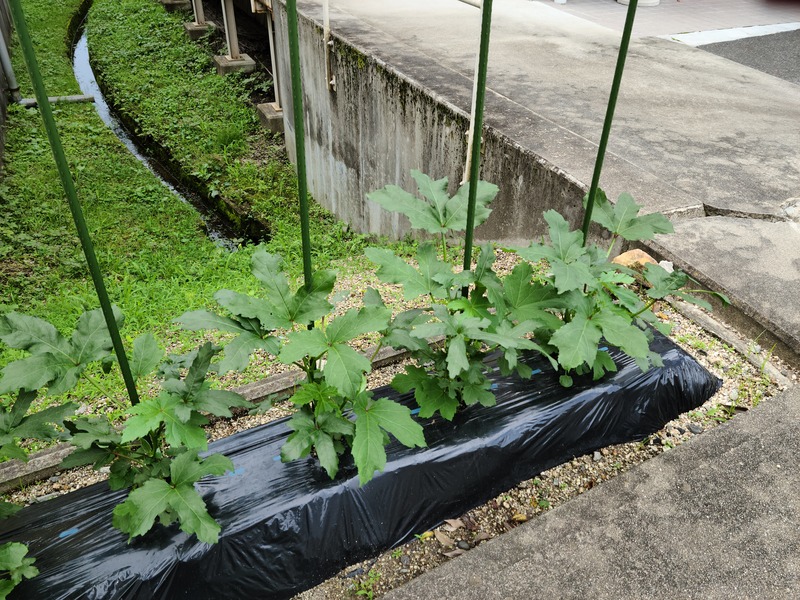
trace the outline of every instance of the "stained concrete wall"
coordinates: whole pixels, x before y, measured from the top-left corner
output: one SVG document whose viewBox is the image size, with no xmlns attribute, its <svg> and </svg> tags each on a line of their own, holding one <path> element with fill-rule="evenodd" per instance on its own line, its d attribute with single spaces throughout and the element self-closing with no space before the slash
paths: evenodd
<svg viewBox="0 0 800 600">
<path fill-rule="evenodd" d="M 416 189 L 409 170 L 418 169 L 436 178 L 449 177 L 452 193 L 463 175 L 469 114 L 430 92 L 396 69 L 364 53 L 355 43 L 334 30 L 330 71 L 336 76 L 336 92 L 327 89 L 325 57 L 321 25 L 307 16 L 301 4 L 299 24 L 301 68 L 306 118 L 306 153 L 310 194 L 320 203 L 357 230 L 401 238 L 410 230 L 407 218 L 386 211 L 366 199 L 366 194 L 392 182 L 412 192 Z M 539 236 L 545 231 L 542 211 L 555 207 L 574 224 L 579 224 L 584 187 L 568 175 L 490 127 L 484 130 L 482 178 L 497 184 L 501 188 L 490 219 L 476 231 L 476 238 L 515 242 Z M 275 1 L 274 8 L 279 73 L 289 74 L 287 18 L 284 3 Z M 282 76 L 281 83 L 287 151 L 294 162 L 295 154 L 290 77 Z"/>
</svg>

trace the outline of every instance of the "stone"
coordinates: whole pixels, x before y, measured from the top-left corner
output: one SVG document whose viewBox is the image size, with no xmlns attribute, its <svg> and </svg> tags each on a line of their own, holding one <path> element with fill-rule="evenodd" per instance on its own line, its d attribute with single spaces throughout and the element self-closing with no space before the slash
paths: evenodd
<svg viewBox="0 0 800 600">
<path fill-rule="evenodd" d="M 188 11 L 192 9 L 191 0 L 160 0 L 160 2 L 164 7 L 167 11 L 171 12 L 184 11 Z"/>
<path fill-rule="evenodd" d="M 738 390 L 732 390 L 728 395 L 729 399 L 734 402 L 738 400 L 739 396 Z"/>
<path fill-rule="evenodd" d="M 694 434 L 700 434 L 704 431 L 703 427 L 694 423 L 690 423 L 687 427 L 690 432 Z"/>
<path fill-rule="evenodd" d="M 600 452 L 599 451 L 595 451 L 593 455 L 593 459 L 595 462 L 599 462 L 602 458 L 602 456 Z"/>
<path fill-rule="evenodd" d="M 59 496 L 59 494 L 57 493 L 52 493 L 44 495 L 43 495 L 39 497 L 35 498 L 35 502 L 40 503 L 53 499 Z"/>
<path fill-rule="evenodd" d="M 628 268 L 641 268 L 648 264 L 657 264 L 654 258 L 642 250 L 635 249 L 623 253 L 614 258 L 612 262 Z"/>
<path fill-rule="evenodd" d="M 202 23 L 190 22 L 184 23 L 184 28 L 187 35 L 191 40 L 197 40 L 210 33 L 214 32 L 216 29 L 216 24 L 209 22 Z"/>
<path fill-rule="evenodd" d="M 233 59 L 228 56 L 214 56 L 213 58 L 218 74 L 222 75 L 233 72 L 239 71 L 247 73 L 254 71 L 256 68 L 256 63 L 249 55 L 242 53 L 238 59 Z"/>
<path fill-rule="evenodd" d="M 470 550 L 470 544 L 465 541 L 462 540 L 458 541 L 456 545 L 458 549 L 465 550 Z"/>
<path fill-rule="evenodd" d="M 279 134 L 284 132 L 283 111 L 277 103 L 266 103 L 257 105 L 257 112 L 262 126 L 274 134 Z"/>
</svg>

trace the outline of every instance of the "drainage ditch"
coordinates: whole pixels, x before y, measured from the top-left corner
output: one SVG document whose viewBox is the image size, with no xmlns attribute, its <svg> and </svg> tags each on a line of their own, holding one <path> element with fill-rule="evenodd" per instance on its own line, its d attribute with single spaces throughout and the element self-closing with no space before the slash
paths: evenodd
<svg viewBox="0 0 800 600">
<path fill-rule="evenodd" d="M 214 243 L 231 251 L 235 251 L 242 242 L 241 236 L 212 208 L 205 204 L 200 196 L 189 191 L 162 165 L 151 157 L 147 156 L 146 151 L 123 126 L 108 104 L 97 82 L 89 60 L 86 31 L 85 27 L 80 27 L 80 36 L 74 46 L 73 53 L 73 71 L 82 93 L 94 96 L 96 109 L 101 119 L 133 155 L 170 190 L 172 194 L 182 202 L 194 207 L 200 215 L 207 235 Z"/>
</svg>

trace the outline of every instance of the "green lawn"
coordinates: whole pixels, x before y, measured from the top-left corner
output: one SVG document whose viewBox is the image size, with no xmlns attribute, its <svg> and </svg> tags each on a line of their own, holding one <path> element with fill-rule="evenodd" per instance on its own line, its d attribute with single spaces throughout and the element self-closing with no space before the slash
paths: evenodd
<svg viewBox="0 0 800 600">
<path fill-rule="evenodd" d="M 148 0 L 96 0 L 89 16 L 90 52 L 103 56 L 95 64 L 104 70 L 105 85 L 114 86 L 116 98 L 126 98 L 125 107 L 178 158 L 187 173 L 205 173 L 228 197 L 246 199 L 269 213 L 274 235 L 266 249 L 284 254 L 293 275 L 300 276 L 300 238 L 296 206 L 296 177 L 280 148 L 281 141 L 264 138 L 246 98 L 246 83 L 241 78 L 219 77 L 212 70 L 208 45 L 195 45 L 184 36 L 180 17 L 166 13 L 158 3 Z M 182 203 L 127 151 L 97 115 L 92 104 L 58 104 L 55 116 L 111 297 L 127 317 L 122 337 L 129 343 L 139 334 L 150 330 L 171 347 L 190 338 L 177 330 L 171 321 L 186 310 L 213 305 L 212 294 L 222 287 L 244 292 L 257 290 L 249 271 L 250 246 L 233 253 L 215 246 L 202 232 L 200 219 L 192 208 Z M 81 312 L 98 306 L 38 111 L 9 107 L 5 163 L 0 191 L 0 312 L 17 311 L 46 318 L 64 332 L 70 331 Z M 70 62 L 67 30 L 81 0 L 22 0 L 49 95 L 79 93 Z M 312 215 L 316 267 L 329 267 L 339 259 L 359 254 L 365 238 L 351 234 L 320 207 Z M 14 47 L 14 66 L 25 96 L 33 95 L 19 49 Z M 2 346 L 0 350 L 0 367 L 21 355 Z M 359 261 L 341 261 L 347 271 L 357 268 Z M 121 381 L 112 382 L 113 392 L 122 395 Z M 255 379 L 259 374 L 251 371 L 244 379 Z M 87 393 L 79 387 L 75 395 Z"/>
</svg>

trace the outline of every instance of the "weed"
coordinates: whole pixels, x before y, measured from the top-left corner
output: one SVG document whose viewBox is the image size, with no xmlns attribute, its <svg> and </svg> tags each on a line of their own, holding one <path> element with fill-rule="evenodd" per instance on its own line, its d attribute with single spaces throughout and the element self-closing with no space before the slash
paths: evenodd
<svg viewBox="0 0 800 600">
<path fill-rule="evenodd" d="M 365 578 L 356 582 L 354 589 L 355 595 L 365 597 L 369 600 L 373 600 L 375 593 L 375 587 L 380 579 L 380 573 L 374 569 L 370 569 Z"/>
</svg>

